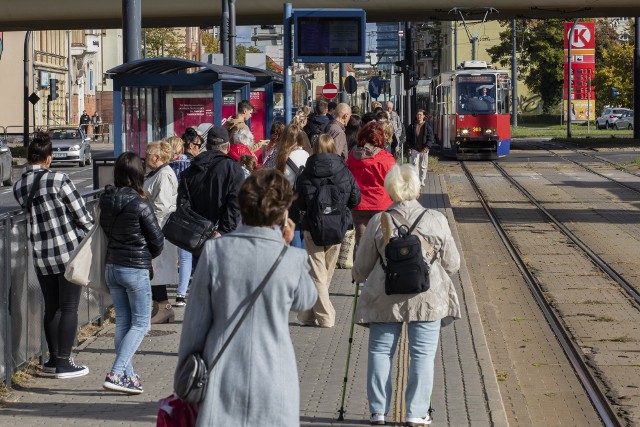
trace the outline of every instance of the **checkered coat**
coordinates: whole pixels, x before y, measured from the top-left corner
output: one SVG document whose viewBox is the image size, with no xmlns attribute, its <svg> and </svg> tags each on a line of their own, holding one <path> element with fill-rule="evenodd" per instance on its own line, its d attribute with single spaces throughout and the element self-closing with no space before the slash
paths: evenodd
<svg viewBox="0 0 640 427">
<path fill-rule="evenodd" d="M 84 236 L 92 228 L 93 220 L 86 207 L 83 199 L 70 179 L 66 174 L 50 171 L 38 165 L 29 165 L 24 169 L 21 177 L 14 185 L 13 190 L 15 199 L 24 209 L 34 180 L 34 173 L 40 170 L 45 170 L 34 196 L 30 214 L 32 224 L 30 238 L 33 250 L 33 255 L 36 271 L 42 275 L 49 275 L 63 273 L 71 254 Z"/>
</svg>

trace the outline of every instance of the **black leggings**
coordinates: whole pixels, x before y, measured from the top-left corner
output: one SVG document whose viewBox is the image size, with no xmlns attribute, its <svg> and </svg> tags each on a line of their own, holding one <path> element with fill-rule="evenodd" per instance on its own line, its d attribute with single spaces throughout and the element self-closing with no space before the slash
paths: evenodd
<svg viewBox="0 0 640 427">
<path fill-rule="evenodd" d="M 83 287 L 71 283 L 66 280 L 63 273 L 49 275 L 37 275 L 38 280 L 43 294 L 45 307 L 44 320 L 44 330 L 49 352 L 52 357 L 67 358 L 71 356 L 71 350 L 76 338 L 78 322 L 77 312 Z"/>
<path fill-rule="evenodd" d="M 158 302 L 167 301 L 168 299 L 167 286 L 165 285 L 153 285 L 155 286 L 151 286 L 152 296 L 152 300 Z"/>
</svg>

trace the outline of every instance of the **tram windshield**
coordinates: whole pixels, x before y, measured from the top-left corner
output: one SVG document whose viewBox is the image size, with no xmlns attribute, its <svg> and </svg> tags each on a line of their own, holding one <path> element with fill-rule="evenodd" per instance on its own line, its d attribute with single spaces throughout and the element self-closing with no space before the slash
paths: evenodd
<svg viewBox="0 0 640 427">
<path fill-rule="evenodd" d="M 495 75 L 491 74 L 489 75 L 461 75 L 457 76 L 457 80 L 458 114 L 495 114 L 496 110 L 496 82 Z"/>
</svg>

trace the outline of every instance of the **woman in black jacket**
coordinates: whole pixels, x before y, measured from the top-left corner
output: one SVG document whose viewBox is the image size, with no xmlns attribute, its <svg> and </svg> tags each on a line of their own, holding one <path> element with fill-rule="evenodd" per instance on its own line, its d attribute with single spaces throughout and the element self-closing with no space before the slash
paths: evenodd
<svg viewBox="0 0 640 427">
<path fill-rule="evenodd" d="M 347 230 L 352 226 L 351 209 L 360 203 L 360 192 L 354 178 L 341 157 L 337 152 L 335 144 L 330 135 L 322 134 L 314 146 L 314 153 L 307 161 L 305 169 L 298 178 L 296 188 L 300 210 L 304 212 L 302 223 L 304 234 L 304 245 L 308 253 L 311 270 L 311 276 L 318 292 L 318 299 L 312 310 L 298 314 L 297 323 L 305 326 L 317 325 L 328 328 L 333 327 L 335 322 L 335 311 L 329 299 L 329 288 L 339 254 L 341 243 Z"/>
<path fill-rule="evenodd" d="M 111 293 L 116 315 L 115 345 L 116 351 L 116 358 L 110 372 L 106 376 L 103 386 L 106 389 L 132 394 L 139 394 L 143 392 L 139 377 L 135 373 L 131 362 L 132 358 L 150 327 L 151 311 L 151 289 L 150 278 L 151 260 L 162 253 L 164 237 L 154 214 L 152 206 L 143 190 L 144 170 L 140 156 L 131 152 L 125 152 L 119 156 L 115 164 L 114 175 L 114 185 L 107 186 L 99 201 L 99 221 L 108 239 L 105 278 Z"/>
</svg>

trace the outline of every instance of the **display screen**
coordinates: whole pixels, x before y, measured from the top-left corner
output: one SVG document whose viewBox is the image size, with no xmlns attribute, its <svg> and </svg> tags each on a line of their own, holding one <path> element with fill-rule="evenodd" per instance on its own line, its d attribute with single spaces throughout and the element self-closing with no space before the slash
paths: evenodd
<svg viewBox="0 0 640 427">
<path fill-rule="evenodd" d="M 296 11 L 294 32 L 295 42 L 295 60 L 303 62 L 365 62 L 365 19 L 364 12 L 352 13 L 347 17 L 345 12 L 341 17 L 339 12 L 331 16 L 323 16 L 317 13 L 304 14 Z"/>
</svg>

